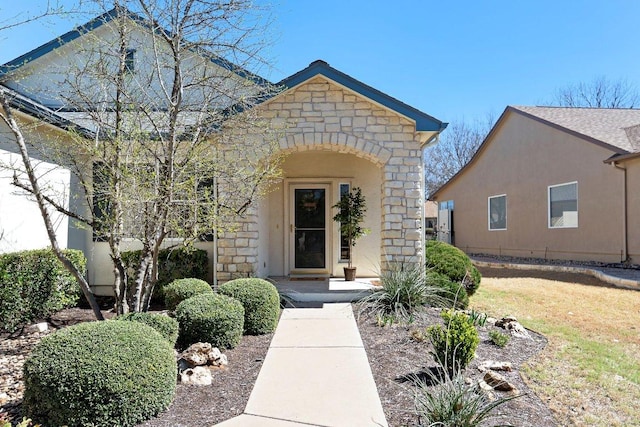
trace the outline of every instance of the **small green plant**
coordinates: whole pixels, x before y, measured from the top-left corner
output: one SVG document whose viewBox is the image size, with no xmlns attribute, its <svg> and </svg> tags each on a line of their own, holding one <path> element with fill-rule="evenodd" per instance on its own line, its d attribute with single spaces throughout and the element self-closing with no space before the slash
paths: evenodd
<svg viewBox="0 0 640 427">
<path fill-rule="evenodd" d="M 138 322 L 116 321 L 85 322 L 65 328 L 44 337 L 37 345 L 24 363 L 23 372 L 25 387 L 23 409 L 26 416 L 50 426 L 133 426 L 154 416 L 169 406 L 175 394 L 177 370 L 173 346 L 151 327 Z"/>
<path fill-rule="evenodd" d="M 218 290 L 219 293 L 235 298 L 241 302 L 244 308 L 245 317 L 244 324 L 244 333 L 250 335 L 257 335 L 269 333 L 274 331 L 277 325 L 280 312 L 279 304 L 280 305 L 278 292 L 274 285 L 264 279 L 254 278 L 246 278 L 232 280 L 221 285 Z"/>
<path fill-rule="evenodd" d="M 373 314 L 378 319 L 392 319 L 391 323 L 396 320 L 410 321 L 415 310 L 427 304 L 439 304 L 443 300 L 439 295 L 440 289 L 426 283 L 424 273 L 420 266 L 411 264 L 407 266 L 397 263 L 390 263 L 389 268 L 380 275 L 381 286 L 359 302 L 359 313 Z"/>
<path fill-rule="evenodd" d="M 174 311 L 180 327 L 179 344 L 184 347 L 197 342 L 209 342 L 212 346 L 226 349 L 232 349 L 238 344 L 243 334 L 244 322 L 244 309 L 240 301 L 225 295 L 213 293 L 206 293 L 196 295 L 181 302 Z"/>
<path fill-rule="evenodd" d="M 133 321 L 145 324 L 153 328 L 163 336 L 174 347 L 178 337 L 179 327 L 178 323 L 175 319 L 163 314 L 143 312 L 137 312 L 135 313 L 129 313 L 119 316 L 114 320 L 123 321 Z"/>
<path fill-rule="evenodd" d="M 417 383 L 415 399 L 415 407 L 423 426 L 452 427 L 475 427 L 485 425 L 494 417 L 498 415 L 493 413 L 496 408 L 519 396 L 512 396 L 491 401 L 487 397 L 477 385 L 467 384 L 459 372 L 450 378 L 443 377 L 433 374 L 428 385 L 423 381 Z"/>
<path fill-rule="evenodd" d="M 495 330 L 491 330 L 488 334 L 491 341 L 494 344 L 501 348 L 504 348 L 508 343 L 510 339 L 510 336 L 501 332 Z"/>
<path fill-rule="evenodd" d="M 432 326 L 427 329 L 430 341 L 434 348 L 432 354 L 436 361 L 452 376 L 454 373 L 463 371 L 468 365 L 475 355 L 475 351 L 479 343 L 479 336 L 477 330 L 469 321 L 469 316 L 462 312 L 457 312 L 452 310 L 442 311 L 441 315 L 445 324 L 445 328 L 440 325 Z"/>
<path fill-rule="evenodd" d="M 166 310 L 173 311 L 183 301 L 196 295 L 204 293 L 213 293 L 211 286 L 203 280 L 195 278 L 185 278 L 174 280 L 164 288 L 164 298 Z"/>
<path fill-rule="evenodd" d="M 488 316 L 486 313 L 476 311 L 472 309 L 469 314 L 469 319 L 472 325 L 476 326 L 483 327 L 487 324 L 486 323 Z"/>
<path fill-rule="evenodd" d="M 416 342 L 421 343 L 427 340 L 427 336 L 425 335 L 425 331 L 420 329 L 412 329 L 409 333 L 410 339 Z"/>
<path fill-rule="evenodd" d="M 347 237 L 348 244 L 350 249 L 348 263 L 348 268 L 352 268 L 352 249 L 355 245 L 357 239 L 367 234 L 369 230 L 362 227 L 362 223 L 367 210 L 365 199 L 359 187 L 354 187 L 349 193 L 342 195 L 338 203 L 332 207 L 339 209 L 333 220 L 339 223 L 341 233 Z"/>
</svg>

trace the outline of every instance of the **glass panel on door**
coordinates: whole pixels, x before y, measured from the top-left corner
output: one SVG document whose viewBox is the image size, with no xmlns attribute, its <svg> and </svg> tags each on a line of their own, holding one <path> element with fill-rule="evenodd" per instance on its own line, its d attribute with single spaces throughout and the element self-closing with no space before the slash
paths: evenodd
<svg viewBox="0 0 640 427">
<path fill-rule="evenodd" d="M 294 200 L 295 204 L 294 211 L 294 225 L 295 229 L 294 238 L 294 268 L 299 269 L 321 269 L 326 267 L 326 214 L 325 210 L 326 192 L 325 188 L 301 189 L 296 188 L 294 191 Z"/>
</svg>

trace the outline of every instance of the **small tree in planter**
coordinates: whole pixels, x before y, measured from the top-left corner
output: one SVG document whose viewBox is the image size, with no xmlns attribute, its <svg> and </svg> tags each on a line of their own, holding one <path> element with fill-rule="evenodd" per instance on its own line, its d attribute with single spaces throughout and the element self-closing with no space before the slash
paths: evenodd
<svg viewBox="0 0 640 427">
<path fill-rule="evenodd" d="M 339 202 L 333 207 L 338 209 L 338 213 L 333 217 L 333 220 L 340 223 L 340 229 L 341 233 L 347 236 L 349 249 L 348 267 L 344 267 L 345 280 L 350 281 L 355 279 L 356 268 L 352 266 L 353 250 L 357 239 L 367 234 L 369 230 L 361 226 L 367 209 L 365 200 L 360 187 L 355 187 L 348 193 L 342 195 Z"/>
</svg>

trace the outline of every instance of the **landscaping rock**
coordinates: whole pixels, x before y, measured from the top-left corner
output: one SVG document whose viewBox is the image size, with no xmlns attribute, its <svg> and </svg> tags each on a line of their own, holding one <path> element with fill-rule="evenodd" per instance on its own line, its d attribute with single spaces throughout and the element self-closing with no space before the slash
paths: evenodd
<svg viewBox="0 0 640 427">
<path fill-rule="evenodd" d="M 479 363 L 478 368 L 481 372 L 485 372 L 489 370 L 496 371 L 512 371 L 512 364 L 509 362 L 500 362 L 490 360 Z"/>
<path fill-rule="evenodd" d="M 189 368 L 185 370 L 180 374 L 181 378 L 181 383 L 185 384 L 198 385 L 212 385 L 212 376 L 211 371 L 206 367 L 202 366 L 198 366 L 193 368 Z"/>
<path fill-rule="evenodd" d="M 508 382 L 504 376 L 493 371 L 488 370 L 485 374 L 483 378 L 484 382 L 490 386 L 495 390 L 500 391 L 515 391 L 515 386 Z"/>
<path fill-rule="evenodd" d="M 511 316 L 507 316 L 495 322 L 495 326 L 504 328 L 510 332 L 512 336 L 520 338 L 532 339 L 531 338 L 527 330 L 518 322 L 516 318 Z"/>
<path fill-rule="evenodd" d="M 209 353 L 211 352 L 212 348 L 211 344 L 207 343 L 198 342 L 191 345 L 182 353 L 181 358 L 187 362 L 191 367 L 201 366 L 207 364 L 209 360 Z"/>
</svg>

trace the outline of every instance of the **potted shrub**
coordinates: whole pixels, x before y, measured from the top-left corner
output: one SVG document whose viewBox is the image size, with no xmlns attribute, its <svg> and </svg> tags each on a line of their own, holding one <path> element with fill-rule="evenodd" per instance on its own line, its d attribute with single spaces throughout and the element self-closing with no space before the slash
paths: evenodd
<svg viewBox="0 0 640 427">
<path fill-rule="evenodd" d="M 353 248 L 358 238 L 368 233 L 368 229 L 362 227 L 362 223 L 366 212 L 366 202 L 359 187 L 355 187 L 348 193 L 342 195 L 339 202 L 332 207 L 339 209 L 337 213 L 333 218 L 334 221 L 339 222 L 341 233 L 347 236 L 349 251 L 348 266 L 344 267 L 345 281 L 351 281 L 355 279 L 356 267 L 352 267 Z"/>
</svg>

